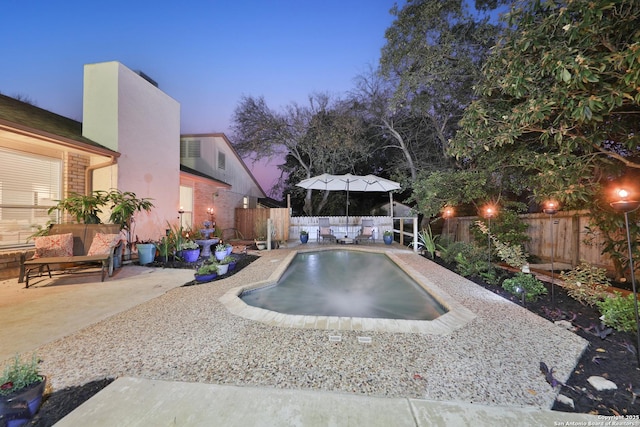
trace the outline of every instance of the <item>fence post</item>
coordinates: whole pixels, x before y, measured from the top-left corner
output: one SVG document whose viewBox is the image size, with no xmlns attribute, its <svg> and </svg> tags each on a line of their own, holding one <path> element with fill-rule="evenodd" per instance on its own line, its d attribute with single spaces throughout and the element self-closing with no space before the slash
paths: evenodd
<svg viewBox="0 0 640 427">
<path fill-rule="evenodd" d="M 418 251 L 418 217 L 414 215 L 413 222 L 413 249 L 416 254 Z"/>
</svg>

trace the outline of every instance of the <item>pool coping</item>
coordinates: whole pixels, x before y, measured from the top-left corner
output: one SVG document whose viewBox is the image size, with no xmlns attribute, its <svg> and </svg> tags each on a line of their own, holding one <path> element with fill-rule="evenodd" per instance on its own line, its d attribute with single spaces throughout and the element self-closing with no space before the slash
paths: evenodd
<svg viewBox="0 0 640 427">
<path fill-rule="evenodd" d="M 396 254 L 400 250 L 390 249 L 382 249 L 371 247 L 340 247 L 339 249 L 378 253 L 384 254 L 415 281 L 432 295 L 448 311 L 434 320 L 414 320 L 301 315 L 294 315 L 281 313 L 248 305 L 239 297 L 243 292 L 275 284 L 298 253 L 312 252 L 338 249 L 334 247 L 301 249 L 293 250 L 281 259 L 273 260 L 274 264 L 278 262 L 268 279 L 233 288 L 218 299 L 232 314 L 269 325 L 288 328 L 353 331 L 366 331 L 400 333 L 418 333 L 440 335 L 447 335 L 471 322 L 477 315 L 457 301 L 444 291 L 435 283 L 401 260 Z M 406 249 L 399 252 L 406 254 Z"/>
</svg>

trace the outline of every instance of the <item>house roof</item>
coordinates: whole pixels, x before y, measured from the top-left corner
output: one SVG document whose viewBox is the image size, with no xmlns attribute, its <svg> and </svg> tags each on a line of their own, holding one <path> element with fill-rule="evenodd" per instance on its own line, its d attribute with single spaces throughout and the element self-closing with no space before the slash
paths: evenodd
<svg viewBox="0 0 640 427">
<path fill-rule="evenodd" d="M 60 137 L 68 145 L 75 145 L 80 149 L 94 148 L 105 154 L 113 156 L 120 156 L 117 152 L 107 148 L 83 136 L 82 135 L 82 123 L 18 100 L 8 96 L 0 94 L 0 126 L 10 127 L 49 138 Z"/>
<path fill-rule="evenodd" d="M 258 201 L 259 204 L 267 208 L 284 208 L 287 206 L 286 205 L 283 201 L 279 201 L 275 199 L 267 197 L 268 198 L 259 198 Z"/>
<path fill-rule="evenodd" d="M 261 193 L 266 196 L 265 192 L 252 173 L 249 169 L 244 161 L 240 156 L 235 148 L 227 137 L 224 133 L 208 133 L 206 134 L 182 134 L 180 138 L 205 137 L 218 137 L 223 139 L 244 168 L 247 173 L 251 178 Z"/>
<path fill-rule="evenodd" d="M 186 166 L 182 164 L 180 164 L 180 171 L 183 172 L 199 177 L 214 181 L 228 187 L 231 187 L 231 185 L 225 182 L 206 174 Z"/>
</svg>

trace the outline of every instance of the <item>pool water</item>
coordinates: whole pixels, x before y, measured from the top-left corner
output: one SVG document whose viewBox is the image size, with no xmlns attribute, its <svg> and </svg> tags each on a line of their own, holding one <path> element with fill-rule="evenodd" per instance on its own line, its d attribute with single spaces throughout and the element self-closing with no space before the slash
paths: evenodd
<svg viewBox="0 0 640 427">
<path fill-rule="evenodd" d="M 298 253 L 276 285 L 243 292 L 240 297 L 246 304 L 286 314 L 325 316 L 420 320 L 433 320 L 448 311 L 424 289 L 384 254 L 344 250 L 327 250 L 322 251 Z"/>
</svg>

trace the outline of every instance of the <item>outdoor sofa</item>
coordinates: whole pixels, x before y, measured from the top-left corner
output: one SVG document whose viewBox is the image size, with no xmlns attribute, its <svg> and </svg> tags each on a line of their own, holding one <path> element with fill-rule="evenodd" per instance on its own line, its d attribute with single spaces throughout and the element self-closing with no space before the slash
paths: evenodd
<svg viewBox="0 0 640 427">
<path fill-rule="evenodd" d="M 47 235 L 35 238 L 36 249 L 33 258 L 21 262 L 19 282 L 26 282 L 25 287 L 28 288 L 30 278 L 43 274 L 45 268 L 50 278 L 52 270 L 68 272 L 98 264 L 101 268 L 101 281 L 104 281 L 106 274 L 113 275 L 115 253 L 121 253 L 122 241 L 119 224 L 54 224 Z"/>
</svg>

